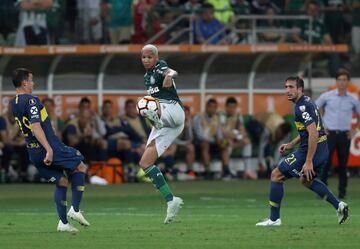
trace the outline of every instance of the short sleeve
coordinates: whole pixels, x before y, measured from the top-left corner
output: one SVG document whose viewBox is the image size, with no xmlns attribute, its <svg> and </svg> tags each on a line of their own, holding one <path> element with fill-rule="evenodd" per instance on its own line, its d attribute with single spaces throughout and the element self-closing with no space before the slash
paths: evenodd
<svg viewBox="0 0 360 249">
<path fill-rule="evenodd" d="M 157 70 L 158 73 L 162 75 L 166 75 L 165 74 L 169 68 L 167 64 L 164 60 L 159 60 L 159 64 Z"/>
<path fill-rule="evenodd" d="M 323 108 L 326 104 L 326 94 L 328 93 L 324 93 L 323 94 L 322 93 L 316 101 L 315 100 L 315 104 L 316 104 L 318 108 Z"/>
<path fill-rule="evenodd" d="M 360 115 L 360 101 L 358 101 L 358 100 L 354 98 L 353 103 L 354 107 L 354 111 L 356 112 L 359 117 Z"/>
<path fill-rule="evenodd" d="M 41 122 L 41 118 L 40 113 L 42 106 L 39 99 L 35 97 L 30 97 L 25 104 L 25 109 L 31 123 L 34 123 Z"/>
<path fill-rule="evenodd" d="M 315 113 L 315 109 L 313 105 L 309 104 L 304 104 L 306 105 L 301 105 L 297 108 L 299 108 L 298 113 L 298 117 L 305 126 L 307 127 L 314 122 L 317 118 Z"/>
</svg>

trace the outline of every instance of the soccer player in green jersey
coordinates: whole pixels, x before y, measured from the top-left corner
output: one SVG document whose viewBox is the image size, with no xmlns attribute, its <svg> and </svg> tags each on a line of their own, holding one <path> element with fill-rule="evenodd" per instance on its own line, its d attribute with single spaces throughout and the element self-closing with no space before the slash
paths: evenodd
<svg viewBox="0 0 360 249">
<path fill-rule="evenodd" d="M 183 202 L 181 198 L 174 196 L 170 188 L 158 167 L 154 165 L 155 161 L 161 156 L 179 135 L 183 131 L 185 116 L 183 106 L 177 94 L 174 78 L 177 74 L 177 72 L 168 67 L 167 63 L 163 60 L 159 60 L 157 47 L 153 45 L 149 44 L 142 48 L 141 54 L 142 58 L 142 63 L 146 71 L 144 77 L 145 85 L 147 89 L 148 95 L 150 95 L 158 100 L 159 111 L 147 110 L 144 115 L 152 122 L 153 126 L 147 142 L 146 148 L 139 163 L 140 166 L 151 180 L 154 185 L 161 193 L 167 202 L 167 214 L 164 223 L 167 224 L 173 221 Z"/>
</svg>

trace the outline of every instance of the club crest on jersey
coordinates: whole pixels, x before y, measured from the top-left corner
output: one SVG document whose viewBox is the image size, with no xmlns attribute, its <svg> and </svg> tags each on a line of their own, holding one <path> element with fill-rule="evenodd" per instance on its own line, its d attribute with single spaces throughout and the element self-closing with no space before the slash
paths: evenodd
<svg viewBox="0 0 360 249">
<path fill-rule="evenodd" d="M 30 113 L 34 115 L 38 114 L 38 110 L 36 106 L 34 106 L 30 108 Z"/>
<path fill-rule="evenodd" d="M 152 75 L 150 78 L 150 84 L 153 84 L 151 85 L 155 84 L 155 79 Z"/>
<path fill-rule="evenodd" d="M 302 114 L 302 118 L 306 121 L 312 120 L 311 119 L 310 114 L 307 112 L 303 112 Z"/>
<path fill-rule="evenodd" d="M 300 111 L 303 112 L 304 112 L 306 108 L 305 105 L 300 105 L 302 106 L 299 106 Z"/>
<path fill-rule="evenodd" d="M 32 98 L 32 99 L 29 100 L 29 104 L 31 105 L 35 105 L 36 104 L 36 100 Z"/>
</svg>

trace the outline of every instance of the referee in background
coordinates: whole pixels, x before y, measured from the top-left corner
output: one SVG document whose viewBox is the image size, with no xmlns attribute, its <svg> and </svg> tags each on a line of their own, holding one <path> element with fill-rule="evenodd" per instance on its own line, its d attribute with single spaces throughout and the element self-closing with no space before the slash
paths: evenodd
<svg viewBox="0 0 360 249">
<path fill-rule="evenodd" d="M 337 89 L 323 93 L 316 101 L 316 104 L 323 115 L 323 119 L 325 130 L 328 136 L 329 159 L 328 162 L 324 168 L 320 179 L 327 185 L 328 174 L 331 164 L 331 159 L 335 149 L 337 149 L 339 162 L 339 184 L 338 189 L 339 193 L 338 197 L 343 200 L 346 196 L 347 178 L 347 163 L 350 149 L 351 139 L 356 133 L 360 125 L 360 103 L 354 96 L 347 92 L 347 88 L 350 80 L 350 73 L 345 69 L 339 69 L 336 74 L 336 83 Z M 354 110 L 357 116 L 357 124 L 356 129 L 352 130 L 352 114 Z"/>
</svg>

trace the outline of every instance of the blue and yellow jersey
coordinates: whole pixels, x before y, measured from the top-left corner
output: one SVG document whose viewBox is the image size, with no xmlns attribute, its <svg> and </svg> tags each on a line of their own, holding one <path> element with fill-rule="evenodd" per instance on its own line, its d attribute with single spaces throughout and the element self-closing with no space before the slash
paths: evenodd
<svg viewBox="0 0 360 249">
<path fill-rule="evenodd" d="M 44 106 L 40 101 L 38 97 L 28 94 L 19 94 L 21 95 L 16 95 L 14 99 L 12 99 L 11 103 L 13 115 L 21 131 L 24 135 L 26 140 L 27 146 L 30 150 L 35 149 L 43 148 L 34 135 L 32 129 L 32 124 L 36 123 L 40 123 L 46 137 L 51 147 L 53 148 L 61 144 L 60 140 L 59 140 L 55 134 L 51 124 L 50 118 Z"/>
<path fill-rule="evenodd" d="M 319 138 L 319 142 L 322 142 L 326 140 L 326 136 L 323 125 L 320 113 L 315 103 L 311 101 L 311 99 L 307 96 L 302 96 L 297 102 L 294 107 L 295 119 L 295 124 L 297 129 L 300 136 L 300 143 L 299 148 L 300 150 L 304 149 L 307 150 L 308 146 L 308 137 L 309 135 L 307 129 L 306 129 L 310 124 L 315 123 L 318 132 Z"/>
</svg>

